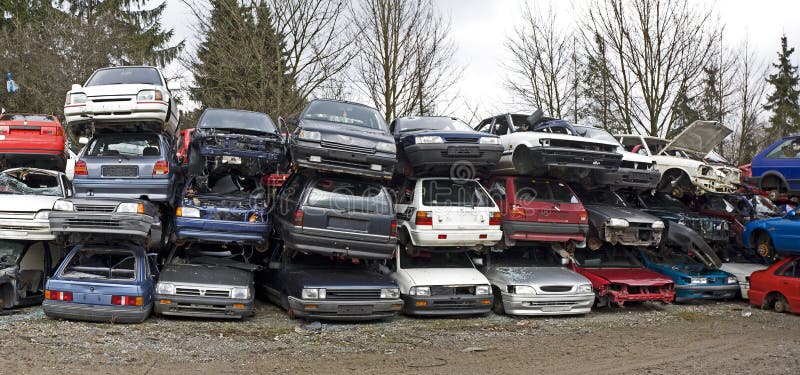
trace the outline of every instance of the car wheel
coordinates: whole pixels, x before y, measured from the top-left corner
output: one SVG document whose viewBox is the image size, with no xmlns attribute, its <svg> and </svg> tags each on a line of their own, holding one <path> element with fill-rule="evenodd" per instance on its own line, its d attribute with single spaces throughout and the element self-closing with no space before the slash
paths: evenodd
<svg viewBox="0 0 800 375">
<path fill-rule="evenodd" d="M 782 295 L 778 295 L 775 299 L 773 306 L 774 311 L 778 313 L 782 313 L 789 312 L 790 308 L 786 299 Z"/>
<path fill-rule="evenodd" d="M 494 291 L 494 299 L 492 307 L 492 311 L 496 314 L 501 315 L 505 314 L 505 312 L 502 298 L 502 294 L 499 289 L 495 287 L 493 293 Z"/>
<path fill-rule="evenodd" d="M 774 257 L 775 250 L 770 237 L 766 234 L 762 234 L 759 239 L 757 249 L 757 253 L 761 256 L 768 259 Z"/>
<path fill-rule="evenodd" d="M 672 196 L 679 199 L 683 198 L 685 194 L 685 190 L 681 187 L 680 186 L 676 186 L 672 188 L 671 193 Z"/>
</svg>

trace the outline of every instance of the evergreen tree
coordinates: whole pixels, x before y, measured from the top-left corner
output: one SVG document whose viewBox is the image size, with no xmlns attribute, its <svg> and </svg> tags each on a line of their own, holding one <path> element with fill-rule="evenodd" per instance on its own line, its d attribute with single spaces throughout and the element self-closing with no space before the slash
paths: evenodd
<svg viewBox="0 0 800 375">
<path fill-rule="evenodd" d="M 800 126 L 800 107 L 798 101 L 800 94 L 798 90 L 798 80 L 797 67 L 791 64 L 791 55 L 794 51 L 794 48 L 788 48 L 786 35 L 781 37 L 781 50 L 778 54 L 778 62 L 772 65 L 778 71 L 768 76 L 767 81 L 773 87 L 773 91 L 767 98 L 767 102 L 764 106 L 765 109 L 772 112 L 770 119 L 771 128 L 770 130 L 772 137 L 781 137 L 792 134 L 797 134 Z"/>
<path fill-rule="evenodd" d="M 701 108 L 701 116 L 703 120 L 709 120 L 721 123 L 723 122 L 723 110 L 720 106 L 722 99 L 722 94 L 720 90 L 719 77 L 719 69 L 713 66 L 704 67 L 703 94 L 700 100 Z"/>
<path fill-rule="evenodd" d="M 599 35 L 595 35 L 595 41 L 597 50 L 601 52 L 596 55 L 589 54 L 586 58 L 586 63 L 582 81 L 583 85 L 583 95 L 587 100 L 585 107 L 585 115 L 593 120 L 606 130 L 612 133 L 627 133 L 626 128 L 617 121 L 612 110 L 612 98 L 613 92 L 611 85 L 608 68 L 605 55 L 605 42 Z"/>
<path fill-rule="evenodd" d="M 671 107 L 671 114 L 674 120 L 674 124 L 670 131 L 666 136 L 666 139 L 671 139 L 676 136 L 694 121 L 700 119 L 700 112 L 696 108 L 693 97 L 689 96 L 687 85 L 682 84 Z"/>
</svg>

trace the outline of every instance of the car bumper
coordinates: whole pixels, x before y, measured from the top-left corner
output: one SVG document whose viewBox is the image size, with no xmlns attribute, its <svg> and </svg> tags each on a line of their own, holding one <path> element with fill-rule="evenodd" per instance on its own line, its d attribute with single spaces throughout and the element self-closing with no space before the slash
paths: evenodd
<svg viewBox="0 0 800 375">
<path fill-rule="evenodd" d="M 341 254 L 358 258 L 381 259 L 387 259 L 391 258 L 396 247 L 396 240 L 393 239 L 386 242 L 376 242 L 360 241 L 356 238 L 347 240 L 340 238 L 324 237 L 316 235 L 303 234 L 292 231 L 286 231 L 283 237 L 284 242 L 289 248 L 300 251 L 319 253 L 324 255 Z"/>
<path fill-rule="evenodd" d="M 674 301 L 675 297 L 675 291 L 671 290 L 660 292 L 646 292 L 630 293 L 626 291 L 614 291 L 610 290 L 600 295 L 608 297 L 610 302 L 623 306 L 625 302 L 659 301 L 665 303 L 670 303 Z"/>
<path fill-rule="evenodd" d="M 509 239 L 526 242 L 530 241 L 537 242 L 563 242 L 574 241 L 581 242 L 585 241 L 588 228 L 588 224 L 541 223 L 517 221 L 503 221 L 502 225 L 503 231 L 507 235 Z"/>
<path fill-rule="evenodd" d="M 595 299 L 594 293 L 588 293 L 582 294 L 550 296 L 545 295 L 523 296 L 503 293 L 502 296 L 504 310 L 506 314 L 513 315 L 561 315 L 586 314 L 590 312 Z"/>
<path fill-rule="evenodd" d="M 546 173 L 548 168 L 561 168 L 606 171 L 617 171 L 621 162 L 622 155 L 615 152 L 592 151 L 559 147 L 535 147 L 533 148 L 526 148 L 527 152 L 521 151 L 505 151 L 500 163 L 504 168 L 496 172 L 511 173 L 526 175 L 541 175 Z"/>
<path fill-rule="evenodd" d="M 498 241 L 502 239 L 503 230 L 495 229 L 488 229 L 486 230 L 443 230 L 439 231 L 435 230 L 413 231 L 409 231 L 412 243 L 417 246 L 446 246 L 450 247 L 457 246 L 474 246 L 478 245 L 489 246 L 495 245 Z M 446 239 L 439 239 L 439 235 L 446 235 Z M 485 238 L 481 239 L 482 234 Z"/>
<path fill-rule="evenodd" d="M 696 194 L 701 195 L 706 193 L 710 193 L 727 194 L 736 192 L 737 188 L 734 184 L 722 181 L 716 179 L 703 177 L 699 176 L 695 176 L 692 180 L 696 188 Z"/>
<path fill-rule="evenodd" d="M 417 144 L 404 147 L 404 151 L 411 166 L 415 168 L 424 168 L 445 166 L 449 168 L 456 162 L 466 162 L 477 168 L 489 168 L 493 167 L 498 163 L 503 151 L 502 145 L 482 144 L 463 144 L 443 143 L 441 144 Z"/>
<path fill-rule="evenodd" d="M 736 293 L 740 291 L 739 285 L 675 285 L 675 301 L 678 302 L 697 299 L 730 299 L 735 297 Z"/>
<path fill-rule="evenodd" d="M 268 223 L 231 222 L 229 221 L 211 220 L 191 218 L 175 217 L 175 230 L 177 238 L 182 241 L 191 240 L 195 240 L 203 242 L 226 243 L 263 243 L 270 227 Z"/>
<path fill-rule="evenodd" d="M 606 226 L 603 230 L 605 241 L 614 245 L 621 244 L 619 245 L 642 247 L 656 246 L 661 242 L 662 230 L 656 230 L 638 227 L 629 227 L 625 228 L 611 227 Z"/>
<path fill-rule="evenodd" d="M 4 239 L 19 240 L 28 240 L 47 241 L 54 240 L 55 236 L 52 232 L 48 220 L 18 220 L 0 219 L 0 238 Z"/>
<path fill-rule="evenodd" d="M 42 302 L 43 311 L 47 316 L 60 319 L 120 323 L 140 323 L 147 319 L 151 312 L 153 304 L 145 306 L 112 306 L 81 304 L 81 303 L 46 300 Z"/>
<path fill-rule="evenodd" d="M 299 167 L 326 171 L 359 175 L 367 177 L 388 179 L 392 177 L 397 157 L 393 154 L 369 154 L 339 150 L 322 147 L 318 143 L 308 142 L 299 142 L 291 146 L 292 159 L 295 165 Z M 311 156 L 320 157 L 320 161 L 310 161 Z"/>
<path fill-rule="evenodd" d="M 158 121 L 163 122 L 166 120 L 169 106 L 167 102 L 151 103 L 137 103 L 134 99 L 126 102 L 119 102 L 115 104 L 104 103 L 102 107 L 89 103 L 84 106 L 65 106 L 64 111 L 65 119 L 67 124 L 75 124 L 87 122 L 116 122 L 139 121 Z"/>
<path fill-rule="evenodd" d="M 129 235 L 148 238 L 150 234 L 153 226 L 151 217 L 143 214 L 109 213 L 73 212 L 53 211 L 50 215 L 50 227 L 53 232 L 64 233 L 85 233 L 119 235 Z"/>
<path fill-rule="evenodd" d="M 168 202 L 171 198 L 173 183 L 170 179 L 100 179 L 77 178 L 77 175 L 73 182 L 76 197 L 81 198 L 107 198 L 138 199 L 145 196 L 151 201 L 162 202 Z"/>
<path fill-rule="evenodd" d="M 493 295 L 467 296 L 420 296 L 402 295 L 401 297 L 404 303 L 404 313 L 411 315 L 474 315 L 487 313 L 491 310 L 493 299 Z"/>
<path fill-rule="evenodd" d="M 394 316 L 402 310 L 404 302 L 400 299 L 349 301 L 305 300 L 290 296 L 288 298 L 289 304 L 295 316 L 299 318 L 327 320 L 356 321 L 374 320 L 388 318 Z"/>
<path fill-rule="evenodd" d="M 593 174 L 594 179 L 598 185 L 615 185 L 629 187 L 637 189 L 650 189 L 656 187 L 659 181 L 661 175 L 658 170 L 645 170 L 629 168 L 619 168 L 616 172 L 598 171 Z"/>
<path fill-rule="evenodd" d="M 208 318 L 241 319 L 249 315 L 252 309 L 254 299 L 248 299 L 213 298 L 205 297 L 170 295 L 159 295 L 157 294 L 155 298 L 154 309 L 156 313 L 160 315 Z"/>
<path fill-rule="evenodd" d="M 739 282 L 740 291 L 742 299 L 748 299 L 749 297 L 750 283 L 748 282 Z"/>
</svg>

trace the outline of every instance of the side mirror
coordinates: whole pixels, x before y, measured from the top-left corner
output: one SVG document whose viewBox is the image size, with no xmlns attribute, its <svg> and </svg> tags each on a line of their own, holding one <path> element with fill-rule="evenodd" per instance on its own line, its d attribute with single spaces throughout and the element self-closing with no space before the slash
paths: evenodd
<svg viewBox="0 0 800 375">
<path fill-rule="evenodd" d="M 78 141 L 80 143 L 78 144 L 84 145 L 88 144 L 89 140 L 87 137 L 80 137 Z"/>
<path fill-rule="evenodd" d="M 181 90 L 181 86 L 179 82 L 173 80 L 168 82 L 167 87 L 169 91 L 177 91 Z"/>
<path fill-rule="evenodd" d="M 74 91 L 82 89 L 82 85 L 78 84 L 72 84 L 71 89 L 71 91 Z"/>
<path fill-rule="evenodd" d="M 484 265 L 484 261 L 483 258 L 479 257 L 474 257 L 476 258 L 472 258 L 473 264 L 477 267 L 481 267 Z"/>
<path fill-rule="evenodd" d="M 276 261 L 270 261 L 267 268 L 276 270 L 281 268 L 281 263 Z"/>
</svg>

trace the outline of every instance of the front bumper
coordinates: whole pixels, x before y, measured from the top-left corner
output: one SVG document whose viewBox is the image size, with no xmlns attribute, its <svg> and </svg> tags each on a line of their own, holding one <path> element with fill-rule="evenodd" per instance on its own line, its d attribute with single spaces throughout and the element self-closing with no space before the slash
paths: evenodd
<svg viewBox="0 0 800 375">
<path fill-rule="evenodd" d="M 503 230 L 495 229 L 488 229 L 486 230 L 425 230 L 409 231 L 412 243 L 416 246 L 446 246 L 450 247 L 461 246 L 475 246 L 477 245 L 490 246 L 494 245 L 502 239 Z M 447 235 L 446 239 L 439 239 L 438 235 Z M 484 239 L 479 238 L 482 235 L 486 235 Z"/>
<path fill-rule="evenodd" d="M 68 302 L 49 300 L 44 300 L 42 303 L 43 311 L 48 317 L 61 319 L 100 322 L 125 323 L 140 323 L 148 318 L 154 305 L 152 304 L 141 306 L 115 306 L 83 304 L 74 302 Z"/>
<path fill-rule="evenodd" d="M 170 178 L 156 179 L 100 179 L 78 178 L 77 175 L 73 182 L 76 198 L 93 198 L 91 197 L 103 198 L 138 199 L 146 196 L 150 201 L 159 202 L 169 202 L 172 197 L 173 183 Z"/>
<path fill-rule="evenodd" d="M 609 302 L 622 306 L 627 302 L 659 301 L 665 303 L 670 303 L 674 301 L 675 297 L 675 291 L 672 289 L 667 289 L 663 287 L 645 287 L 627 286 L 626 288 L 622 288 L 619 290 L 604 289 L 598 293 L 599 296 L 608 298 Z M 641 290 L 635 291 L 629 291 L 628 288 L 636 288 Z"/>
<path fill-rule="evenodd" d="M 0 239 L 23 240 L 50 241 L 55 239 L 55 235 L 51 231 L 49 220 L 30 220 L 8 219 L 0 219 Z"/>
<path fill-rule="evenodd" d="M 343 254 L 350 257 L 370 259 L 387 259 L 391 258 L 396 247 L 396 240 L 387 238 L 387 242 L 379 242 L 361 241 L 357 238 L 357 234 L 353 234 L 354 238 L 348 239 L 325 237 L 300 233 L 290 230 L 286 230 L 283 236 L 283 240 L 287 247 L 299 251 L 319 253 L 324 255 Z"/>
<path fill-rule="evenodd" d="M 154 306 L 155 313 L 160 315 L 211 318 L 242 319 L 250 314 L 254 302 L 253 298 L 245 299 L 218 298 L 176 295 L 162 295 L 156 294 Z M 241 306 L 235 308 L 235 304 Z"/>
<path fill-rule="evenodd" d="M 50 224 L 51 230 L 55 233 L 78 233 L 97 234 L 120 235 L 129 235 L 146 238 L 150 236 L 153 225 L 153 218 L 144 214 L 115 213 L 75 212 L 69 211 L 52 211 L 50 215 Z"/>
<path fill-rule="evenodd" d="M 505 313 L 509 315 L 561 315 L 586 314 L 590 312 L 595 299 L 595 293 L 551 295 L 519 295 L 503 293 L 502 296 Z"/>
<path fill-rule="evenodd" d="M 493 295 L 463 295 L 441 296 L 415 296 L 403 294 L 401 297 L 404 303 L 404 313 L 411 315 L 475 315 L 488 313 L 492 307 L 493 299 Z"/>
<path fill-rule="evenodd" d="M 740 291 L 740 287 L 738 284 L 720 285 L 698 285 L 676 284 L 675 287 L 675 301 L 680 302 L 698 299 L 730 299 L 735 297 L 736 293 Z"/>
<path fill-rule="evenodd" d="M 596 183 L 600 185 L 608 185 L 630 187 L 636 189 L 651 189 L 656 187 L 660 179 L 661 174 L 657 169 L 647 170 L 628 168 L 620 168 L 616 171 L 595 171 L 592 176 Z"/>
<path fill-rule="evenodd" d="M 396 315 L 403 309 L 403 300 L 399 299 L 351 301 L 311 300 L 305 300 L 290 296 L 288 298 L 289 304 L 296 317 L 308 319 L 351 321 L 359 321 L 385 319 Z"/>
<path fill-rule="evenodd" d="M 502 221 L 503 232 L 507 235 L 509 239 L 526 242 L 565 242 L 572 241 L 581 242 L 585 241 L 589 225 L 587 224 L 574 224 L 534 222 L 514 221 Z"/>
<path fill-rule="evenodd" d="M 477 169 L 494 167 L 498 163 L 503 151 L 502 145 L 496 144 L 489 144 L 467 143 L 462 144 L 446 143 L 440 144 L 416 144 L 403 147 L 411 167 L 418 168 L 445 167 L 449 168 L 456 162 L 467 162 Z"/>
<path fill-rule="evenodd" d="M 746 300 L 749 299 L 749 295 L 750 283 L 747 281 L 740 281 L 739 284 L 741 296 L 741 298 Z"/>
<path fill-rule="evenodd" d="M 662 230 L 655 230 L 651 228 L 645 228 L 633 226 L 623 228 L 606 226 L 603 230 L 605 242 L 615 245 L 620 244 L 626 246 L 645 247 L 656 246 L 661 242 Z"/>
<path fill-rule="evenodd" d="M 692 176 L 692 183 L 696 186 L 696 195 L 702 195 L 708 193 L 726 194 L 735 193 L 738 187 L 731 183 L 722 180 L 701 176 Z"/>
<path fill-rule="evenodd" d="M 265 238 L 270 228 L 270 223 L 260 223 L 238 222 L 215 220 L 193 218 L 175 217 L 175 232 L 178 239 L 183 241 L 190 240 L 194 240 L 203 242 L 224 243 L 250 243 L 257 244 L 265 242 Z"/>
<path fill-rule="evenodd" d="M 333 149 L 321 146 L 320 143 L 299 141 L 291 146 L 291 153 L 294 164 L 298 167 L 357 175 L 368 177 L 389 179 L 392 177 L 397 160 L 395 154 L 378 153 L 370 154 Z M 310 156 L 317 156 L 322 159 L 318 162 L 310 161 Z M 372 169 L 372 165 L 380 166 L 380 170 Z"/>
</svg>

